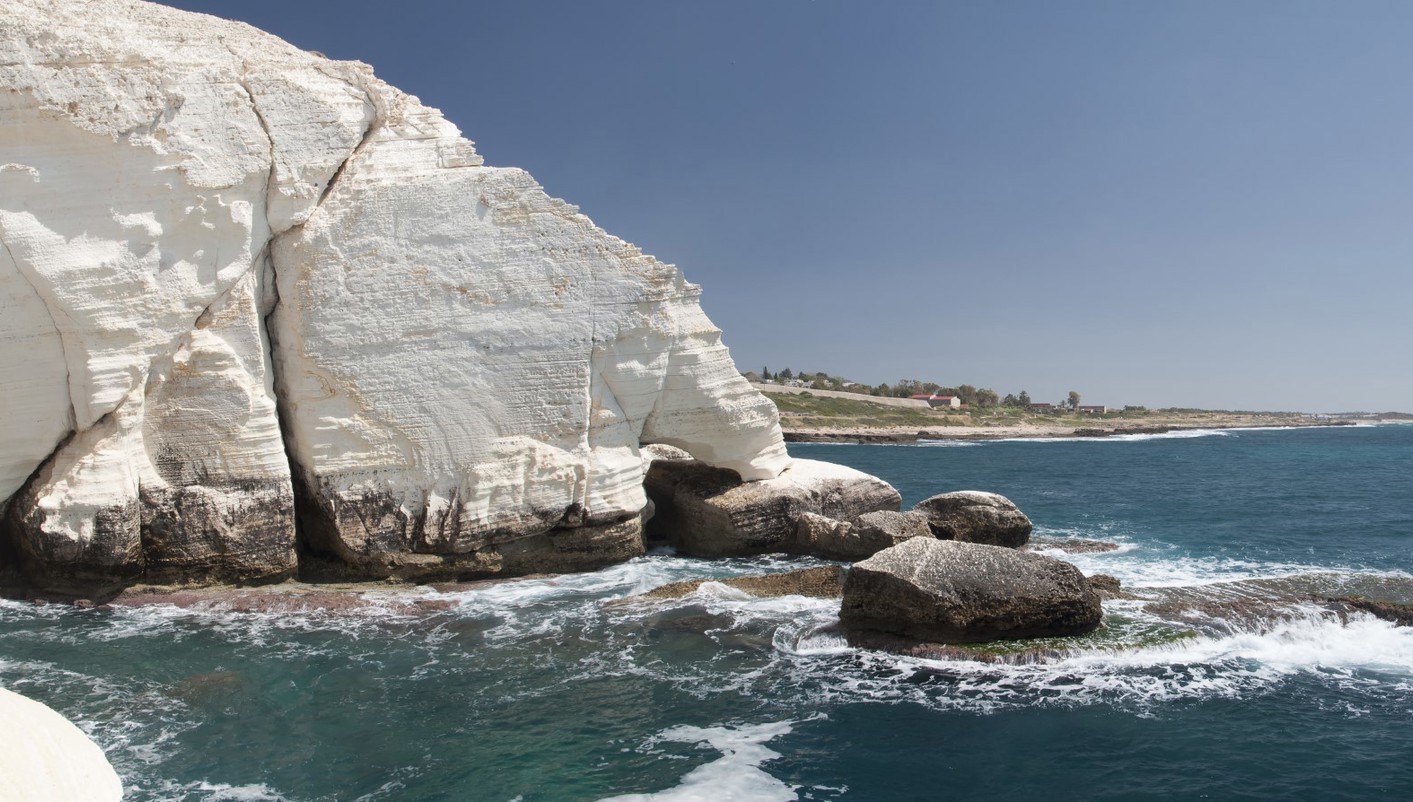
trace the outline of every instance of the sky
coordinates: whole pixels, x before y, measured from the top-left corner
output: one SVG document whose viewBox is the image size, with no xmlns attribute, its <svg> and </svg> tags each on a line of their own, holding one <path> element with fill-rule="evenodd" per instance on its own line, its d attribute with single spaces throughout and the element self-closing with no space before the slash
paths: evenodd
<svg viewBox="0 0 1413 802">
<path fill-rule="evenodd" d="M 915 378 L 1060 401 L 1071 389 L 1093 404 L 1301 411 L 1413 410 L 1413 2 L 924 2 L 738 1 L 495 2 L 176 0 L 171 5 L 246 21 L 307 49 L 371 64 L 381 78 L 446 113 L 491 165 L 521 167 L 610 232 L 677 266 L 704 290 L 702 302 L 742 370 L 820 371 L 872 384 Z"/>
</svg>

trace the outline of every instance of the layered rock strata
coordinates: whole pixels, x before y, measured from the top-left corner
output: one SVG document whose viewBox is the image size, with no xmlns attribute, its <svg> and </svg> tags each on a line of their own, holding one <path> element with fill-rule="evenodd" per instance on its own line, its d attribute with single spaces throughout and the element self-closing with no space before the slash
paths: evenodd
<svg viewBox="0 0 1413 802">
<path fill-rule="evenodd" d="M 774 407 L 741 379 L 682 273 L 597 228 L 573 206 L 551 198 L 522 170 L 484 166 L 473 145 L 436 111 L 377 79 L 365 64 L 327 60 L 244 25 L 131 0 L 97 3 L 13 0 L 0 7 L 0 257 L 0 499 L 7 499 L 0 557 L 46 587 L 151 581 L 257 581 L 290 576 L 300 553 L 333 574 L 421 578 L 593 567 L 641 552 L 645 505 L 639 443 L 666 442 L 749 480 L 772 479 L 788 466 Z"/>
</svg>

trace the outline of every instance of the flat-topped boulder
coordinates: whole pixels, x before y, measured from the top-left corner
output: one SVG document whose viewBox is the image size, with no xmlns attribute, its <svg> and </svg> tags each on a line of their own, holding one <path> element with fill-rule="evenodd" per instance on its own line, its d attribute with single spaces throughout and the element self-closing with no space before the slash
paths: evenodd
<svg viewBox="0 0 1413 802">
<path fill-rule="evenodd" d="M 1026 544 L 1032 529 L 1032 522 L 1015 504 L 1005 497 L 994 493 L 979 491 L 956 491 L 933 496 L 915 505 L 914 510 L 925 514 L 935 538 L 1016 548 Z"/>
<path fill-rule="evenodd" d="M 846 578 L 840 617 L 845 629 L 894 634 L 925 642 L 956 643 L 1084 634 L 1098 627 L 1102 617 L 1100 599 L 1082 573 L 1071 564 L 1043 556 L 995 546 L 914 537 L 852 566 Z"/>
<path fill-rule="evenodd" d="M 656 511 L 650 522 L 650 533 L 664 539 L 680 551 L 701 557 L 740 556 L 779 552 L 799 552 L 796 536 L 799 521 L 806 512 L 846 521 L 870 512 L 899 509 L 902 497 L 889 483 L 849 467 L 798 458 L 778 478 L 746 483 L 735 472 L 694 461 L 659 459 L 652 462 L 644 485 Z"/>
</svg>

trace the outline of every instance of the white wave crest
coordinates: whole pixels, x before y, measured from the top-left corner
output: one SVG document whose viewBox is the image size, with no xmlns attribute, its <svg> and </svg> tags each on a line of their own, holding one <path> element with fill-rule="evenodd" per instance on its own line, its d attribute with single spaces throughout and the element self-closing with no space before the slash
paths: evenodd
<svg viewBox="0 0 1413 802">
<path fill-rule="evenodd" d="M 1066 436 L 1052 437 L 1048 436 L 1001 438 L 984 442 L 999 443 L 1129 443 L 1156 440 L 1189 439 L 1208 437 L 1226 437 L 1239 430 L 1235 429 L 1186 429 L 1166 432 L 1120 434 L 1101 436 Z"/>
<path fill-rule="evenodd" d="M 136 789 L 141 793 L 156 799 L 169 800 L 173 802 L 189 800 L 204 802 L 294 802 L 294 800 L 264 784 L 233 785 L 206 781 L 182 782 L 168 780 L 160 783 L 156 787 Z"/>
<path fill-rule="evenodd" d="M 759 768 L 762 764 L 781 756 L 763 744 L 792 732 L 793 721 L 782 721 L 754 725 L 708 727 L 680 726 L 662 731 L 649 740 L 644 748 L 650 749 L 658 743 L 669 742 L 705 744 L 723 754 L 720 758 L 695 768 L 686 774 L 675 787 L 654 793 L 621 795 L 605 799 L 600 802 L 786 802 L 799 800 L 794 789 Z"/>
<path fill-rule="evenodd" d="M 1096 646 L 1069 656 L 1000 662 L 981 658 L 931 659 L 852 649 L 840 633 L 828 629 L 803 633 L 793 644 L 783 644 L 793 657 L 791 685 L 811 690 L 796 702 L 842 700 L 889 703 L 911 703 L 930 708 L 985 713 L 1014 707 L 1110 704 L 1143 712 L 1155 705 L 1182 699 L 1235 698 L 1301 675 L 1385 700 L 1400 683 L 1406 688 L 1413 677 L 1413 630 L 1361 613 L 1343 617 L 1313 604 L 1291 608 L 1275 620 L 1234 627 L 1231 634 L 1178 637 L 1162 644 L 1136 648 Z"/>
</svg>

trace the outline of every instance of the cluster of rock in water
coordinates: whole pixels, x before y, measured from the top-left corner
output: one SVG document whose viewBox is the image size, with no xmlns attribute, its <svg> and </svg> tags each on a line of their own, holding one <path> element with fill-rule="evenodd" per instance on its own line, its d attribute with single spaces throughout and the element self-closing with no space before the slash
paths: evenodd
<svg viewBox="0 0 1413 802">
<path fill-rule="evenodd" d="M 1019 550 L 1027 543 L 1033 524 L 1011 501 L 997 494 L 965 490 L 933 496 L 902 513 L 900 494 L 888 484 L 864 473 L 842 474 L 837 469 L 812 476 L 820 463 L 796 459 L 789 479 L 746 483 L 725 471 L 703 464 L 675 449 L 650 445 L 646 487 L 655 509 L 648 530 L 685 554 L 710 557 L 795 553 L 853 562 L 840 586 L 842 626 L 856 633 L 878 633 L 929 643 L 962 643 L 1006 639 L 1081 634 L 1095 629 L 1103 618 L 1099 594 L 1085 576 L 1070 563 Z M 791 588 L 799 578 L 779 580 Z"/>
</svg>

